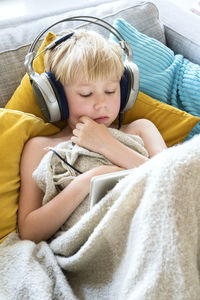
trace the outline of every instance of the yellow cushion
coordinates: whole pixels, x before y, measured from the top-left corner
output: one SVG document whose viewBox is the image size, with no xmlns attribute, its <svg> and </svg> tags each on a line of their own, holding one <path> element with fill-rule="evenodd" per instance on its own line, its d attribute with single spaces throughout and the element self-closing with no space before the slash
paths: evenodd
<svg viewBox="0 0 200 300">
<path fill-rule="evenodd" d="M 18 201 L 20 182 L 19 165 L 20 167 L 20 159 L 23 147 L 26 141 L 30 138 L 40 135 L 49 135 L 57 133 L 60 129 L 53 125 L 45 122 L 39 118 L 33 115 L 14 110 L 0 108 L 0 153 L 1 157 L 0 178 L 0 243 L 4 240 L 9 233 L 16 230 L 17 217 Z"/>
<path fill-rule="evenodd" d="M 168 146 L 171 146 L 177 143 L 182 142 L 189 133 L 194 126 L 199 122 L 199 118 L 182 111 L 171 106 L 160 102 L 140 92 L 137 99 L 135 104 L 131 110 L 125 114 L 124 123 L 130 122 L 137 119 L 142 118 L 146 118 L 150 120 L 157 126 L 163 137 Z M 34 97 L 31 85 L 29 80 L 28 75 L 25 75 L 21 83 L 6 106 L 6 108 L 15 109 L 26 112 L 31 113 L 44 119 L 44 117 L 39 109 Z M 43 54 L 41 54 L 34 62 L 34 68 L 36 72 L 41 73 L 44 71 Z M 39 50 L 39 52 L 43 50 L 45 46 L 55 39 L 55 35 L 52 33 L 48 33 L 46 37 Z M 66 122 L 65 122 L 59 122 L 55 124 L 62 129 Z"/>
<path fill-rule="evenodd" d="M 145 118 L 150 120 L 156 125 L 163 137 L 168 147 L 174 145 L 183 141 L 187 136 L 196 124 L 198 123 L 200 119 L 192 115 L 174 107 L 170 105 L 162 103 L 141 92 L 139 92 L 137 99 L 132 109 L 125 113 L 123 122 L 126 124 L 130 122 L 141 118 Z"/>
</svg>

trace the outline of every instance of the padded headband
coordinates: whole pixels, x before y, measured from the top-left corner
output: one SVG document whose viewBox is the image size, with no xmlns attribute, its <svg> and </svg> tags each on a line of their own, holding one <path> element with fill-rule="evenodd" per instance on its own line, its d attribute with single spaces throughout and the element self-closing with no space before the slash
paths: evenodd
<svg viewBox="0 0 200 300">
<path fill-rule="evenodd" d="M 36 53 L 34 51 L 35 48 L 37 43 L 42 36 L 50 29 L 58 24 L 65 22 L 72 21 L 82 21 L 95 24 L 104 28 L 114 35 L 117 39 L 119 42 L 119 44 L 126 56 L 125 59 L 129 60 L 127 61 L 132 61 L 133 56 L 132 51 L 132 49 L 120 32 L 113 26 L 104 20 L 101 19 L 96 17 L 88 16 L 77 16 L 69 18 L 63 19 L 54 23 L 45 29 L 40 33 L 38 34 L 33 42 L 30 47 L 28 53 L 25 58 L 25 62 L 24 64 L 27 72 L 30 77 L 35 72 L 33 68 L 33 62 L 36 57 Z M 61 38 L 56 40 L 51 43 L 40 53 L 37 56 L 41 54 L 43 52 L 47 50 L 51 49 L 66 39 L 69 38 L 69 34 Z M 74 33 L 70 33 L 71 35 Z"/>
</svg>

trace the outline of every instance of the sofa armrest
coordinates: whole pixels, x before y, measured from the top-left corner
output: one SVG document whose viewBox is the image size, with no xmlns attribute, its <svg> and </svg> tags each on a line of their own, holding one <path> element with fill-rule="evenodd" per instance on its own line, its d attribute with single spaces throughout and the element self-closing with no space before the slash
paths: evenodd
<svg viewBox="0 0 200 300">
<path fill-rule="evenodd" d="M 175 54 L 181 54 L 186 58 L 195 63 L 200 65 L 200 44 L 195 43 L 195 42 L 188 38 L 175 31 L 167 26 L 164 26 L 165 30 L 166 43 L 168 47 L 172 49 L 173 50 Z"/>
<path fill-rule="evenodd" d="M 161 22 L 163 23 L 165 28 L 166 42 L 169 47 L 174 50 L 175 54 L 181 54 L 192 62 L 200 64 L 200 16 L 196 15 L 191 11 L 192 5 L 192 1 L 188 0 L 152 0 L 150 1 L 158 7 Z"/>
</svg>

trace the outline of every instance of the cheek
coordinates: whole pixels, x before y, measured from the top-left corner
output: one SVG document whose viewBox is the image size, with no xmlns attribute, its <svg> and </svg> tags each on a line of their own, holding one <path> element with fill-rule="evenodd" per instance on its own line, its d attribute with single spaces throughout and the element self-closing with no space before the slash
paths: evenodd
<svg viewBox="0 0 200 300">
<path fill-rule="evenodd" d="M 85 115 L 90 112 L 91 108 L 91 107 L 90 103 L 85 102 L 81 101 L 77 101 L 77 98 L 76 101 L 68 103 L 69 111 L 69 113 L 75 117 L 79 117 Z"/>
<path fill-rule="evenodd" d="M 112 110 L 113 108 L 113 113 L 118 114 L 119 113 L 121 101 L 120 96 L 120 91 L 113 100 L 112 108 L 113 106 Z"/>
<path fill-rule="evenodd" d="M 71 128 L 75 128 L 76 125 L 80 118 L 80 117 L 85 116 L 91 117 L 89 116 L 91 115 L 92 117 L 91 106 L 85 101 L 79 101 L 79 99 L 75 98 L 77 99 L 71 99 L 68 102 L 69 111 L 69 115 L 68 124 L 69 124 Z M 72 100 L 74 100 L 75 101 L 70 101 Z"/>
</svg>

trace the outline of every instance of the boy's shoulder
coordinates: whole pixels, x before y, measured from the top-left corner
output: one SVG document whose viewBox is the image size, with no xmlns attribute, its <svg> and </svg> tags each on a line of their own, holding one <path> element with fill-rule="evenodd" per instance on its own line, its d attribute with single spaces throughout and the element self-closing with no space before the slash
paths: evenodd
<svg viewBox="0 0 200 300">
<path fill-rule="evenodd" d="M 58 144 L 68 139 L 58 134 L 54 134 L 56 135 L 46 136 L 37 136 L 32 138 L 27 141 L 24 147 L 23 154 L 24 155 L 28 157 L 36 157 L 39 159 L 41 159 L 47 152 L 49 147 L 54 147 Z"/>
<path fill-rule="evenodd" d="M 43 156 L 46 152 L 47 154 L 47 148 L 50 147 L 55 147 L 55 146 L 63 141 L 63 138 L 56 136 L 58 135 L 53 135 L 51 136 L 37 136 L 32 138 L 28 140 L 24 148 L 26 152 L 29 152 L 41 155 Z"/>
<path fill-rule="evenodd" d="M 37 136 L 35 137 L 34 137 L 28 140 L 25 146 L 27 147 L 25 148 L 30 148 L 30 147 L 34 148 L 39 149 L 46 147 L 48 147 L 51 143 L 52 138 L 47 136 L 48 137 L 44 136 Z"/>
<path fill-rule="evenodd" d="M 24 148 L 22 154 L 22 159 L 26 161 L 30 161 L 31 158 L 32 162 L 35 161 L 38 163 L 45 154 L 47 151 L 46 149 L 49 145 L 50 141 L 49 137 L 37 136 L 38 137 L 34 137 L 28 140 L 24 146 Z"/>
</svg>

